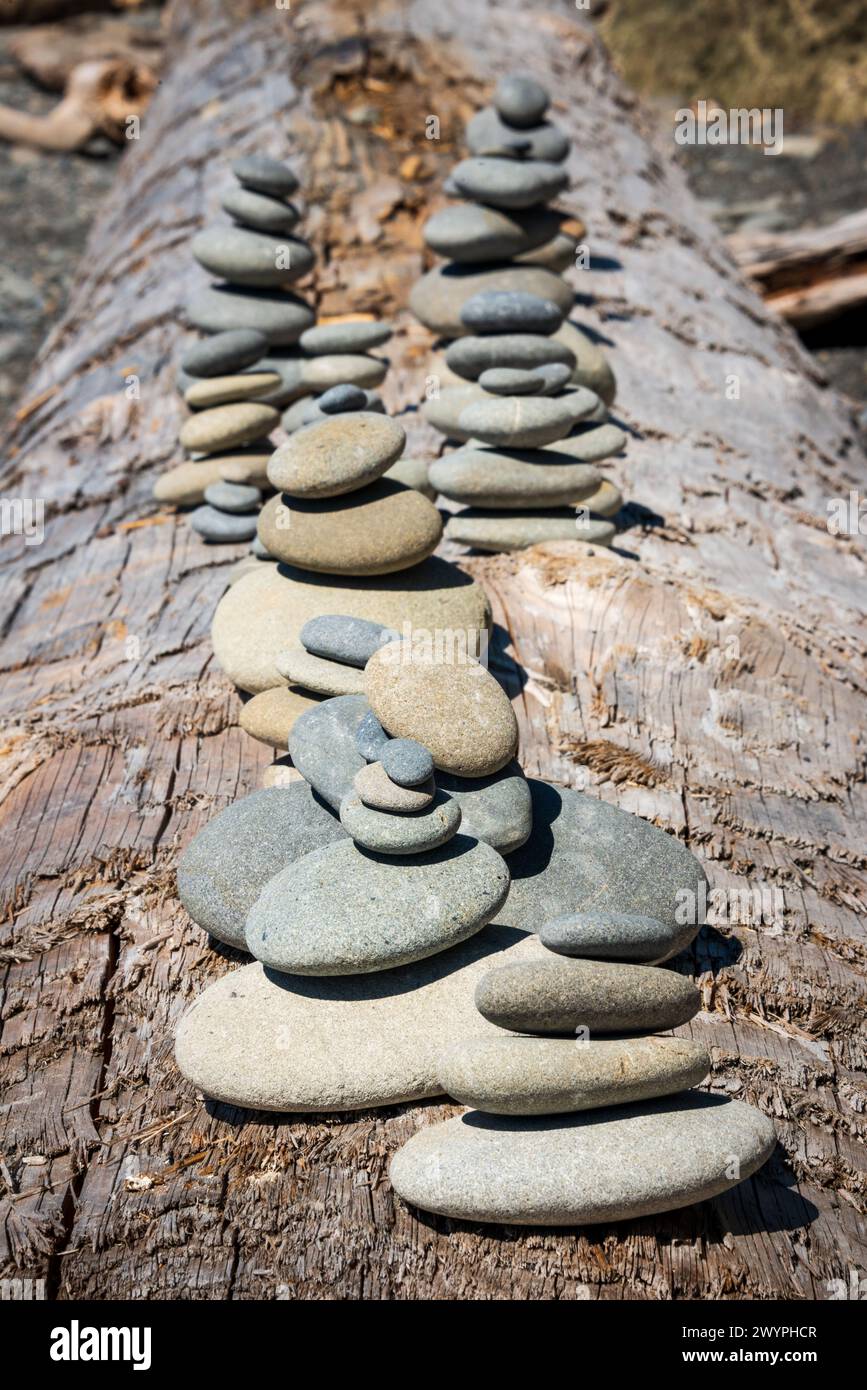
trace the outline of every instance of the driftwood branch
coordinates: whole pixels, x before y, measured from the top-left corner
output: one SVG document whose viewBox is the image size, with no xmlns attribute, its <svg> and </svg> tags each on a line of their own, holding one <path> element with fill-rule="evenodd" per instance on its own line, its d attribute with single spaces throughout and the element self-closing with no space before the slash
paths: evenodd
<svg viewBox="0 0 867 1390">
<path fill-rule="evenodd" d="M 867 305 L 867 214 L 865 210 L 844 217 L 827 226 L 783 234 L 754 236 L 736 235 L 729 238 L 728 244 L 739 266 L 757 287 L 772 310 L 800 329 L 809 329 Z"/>
<path fill-rule="evenodd" d="M 6 1273 L 46 1278 L 50 1295 L 136 1298 L 845 1297 L 863 1276 L 864 1136 L 865 692 L 864 543 L 856 528 L 828 530 L 828 505 L 865 485 L 846 406 L 823 386 L 793 334 L 745 283 L 668 157 L 650 147 L 639 110 L 573 7 L 461 0 L 356 6 L 314 0 L 289 12 L 201 0 L 176 6 L 169 48 L 173 61 L 93 233 L 66 314 L 41 353 L 4 454 L 3 497 L 45 501 L 44 543 L 6 536 L 2 593 L 4 757 L 0 827 L 5 856 L 0 1140 L 7 1191 L 0 1215 Z M 172 1030 L 192 997 L 235 962 L 213 950 L 176 904 L 173 875 L 179 849 L 225 804 L 258 786 L 268 753 L 238 731 L 238 698 L 213 663 L 208 626 L 231 560 L 151 502 L 153 478 L 175 460 L 181 409 L 172 371 L 187 340 L 180 309 L 197 281 L 187 242 L 218 210 L 227 159 L 254 149 L 292 160 L 302 180 L 320 260 L 313 291 L 322 314 L 367 310 L 397 317 L 388 405 L 404 412 L 414 454 L 440 447 L 418 418 L 430 340 L 402 309 L 424 262 L 419 229 L 458 150 L 463 122 L 500 72 L 517 66 L 536 72 L 559 94 L 557 116 L 576 140 L 565 207 L 587 221 L 592 269 L 575 272 L 578 318 L 602 341 L 620 380 L 616 413 L 631 441 L 610 472 L 628 498 L 616 553 L 577 557 L 556 547 L 468 562 L 490 591 L 506 636 L 526 769 L 623 805 L 684 838 L 705 860 L 719 898 L 691 956 L 707 1006 L 689 1029 L 714 1047 L 713 1086 L 752 1101 L 775 1117 L 782 1147 L 765 1170 L 721 1199 L 668 1216 L 584 1231 L 497 1232 L 419 1217 L 396 1202 L 385 1177 L 389 1154 L 420 1124 L 449 1110 L 434 1104 L 345 1116 L 270 1118 L 205 1105 L 176 1073 Z M 441 140 L 425 140 L 425 117 L 440 116 Z"/>
</svg>

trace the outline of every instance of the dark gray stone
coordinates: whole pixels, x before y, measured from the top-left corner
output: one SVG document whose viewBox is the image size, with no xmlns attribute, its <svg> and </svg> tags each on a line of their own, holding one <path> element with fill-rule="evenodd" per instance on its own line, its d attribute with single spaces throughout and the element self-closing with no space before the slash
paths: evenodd
<svg viewBox="0 0 867 1390">
<path fill-rule="evenodd" d="M 195 259 L 212 273 L 237 285 L 264 288 L 278 287 L 287 285 L 304 276 L 312 268 L 315 259 L 312 249 L 306 241 L 286 234 L 281 238 L 234 225 L 209 227 L 192 238 L 190 248 Z"/>
<path fill-rule="evenodd" d="M 462 814 L 462 833 L 487 843 L 504 855 L 511 854 L 526 842 L 532 831 L 532 800 L 529 785 L 518 763 L 513 761 L 500 771 L 485 778 L 465 778 L 442 772 L 436 774 L 437 784 L 459 804 Z"/>
<path fill-rule="evenodd" d="M 383 747 L 389 740 L 389 736 L 383 728 L 372 711 L 368 711 L 358 725 L 356 733 L 356 747 L 364 759 L 370 763 L 379 761 Z"/>
<path fill-rule="evenodd" d="M 509 291 L 484 291 L 475 295 L 464 304 L 460 316 L 464 326 L 476 335 L 495 334 L 534 334 L 547 335 L 555 333 L 564 320 L 564 313 L 557 304 L 532 294 L 513 290 Z"/>
<path fill-rule="evenodd" d="M 241 371 L 257 362 L 267 350 L 267 340 L 264 334 L 255 329 L 236 329 L 220 333 L 197 343 L 187 351 L 183 358 L 177 380 L 178 389 L 183 391 L 192 384 L 192 378 L 213 377 Z"/>
<path fill-rule="evenodd" d="M 230 285 L 211 285 L 196 292 L 188 303 L 186 311 L 189 322 L 206 332 L 219 334 L 228 329 L 249 328 L 260 330 L 271 345 L 294 344 L 316 316 L 308 304 L 290 293 L 264 290 L 236 288 Z M 261 370 L 272 370 L 273 362 L 269 359 L 267 368 L 263 365 Z"/>
<path fill-rule="evenodd" d="M 234 543 L 252 540 L 257 530 L 257 513 L 238 515 L 218 510 L 208 504 L 195 509 L 190 515 L 189 520 L 194 530 L 208 541 L 220 543 Z"/>
<path fill-rule="evenodd" d="M 221 481 L 209 485 L 205 490 L 204 496 L 206 504 L 226 513 L 237 514 L 244 514 L 259 507 L 262 501 L 262 491 L 251 485 L 239 484 L 226 481 Z"/>
<path fill-rule="evenodd" d="M 299 188 L 299 182 L 293 171 L 286 165 L 270 157 L 262 155 L 253 155 L 240 158 L 233 163 L 232 171 L 235 176 L 244 186 L 269 195 L 280 197 L 289 197 Z"/>
<path fill-rule="evenodd" d="M 550 103 L 549 94 L 541 84 L 531 77 L 516 74 L 507 75 L 500 79 L 494 91 L 493 104 L 501 118 L 511 127 L 523 128 L 535 126 L 541 122 Z"/>
<path fill-rule="evenodd" d="M 520 368 L 497 367 L 488 369 L 479 376 L 479 384 L 485 391 L 497 395 L 521 395 L 542 394 L 546 384 L 540 373 Z M 563 372 L 567 381 L 571 375 L 570 369 L 564 364 L 552 364 Z"/>
<path fill-rule="evenodd" d="M 362 388 L 357 387 L 348 383 L 344 383 L 330 388 L 315 401 L 319 411 L 325 414 L 334 414 L 362 410 L 366 408 L 368 393 Z"/>
<path fill-rule="evenodd" d="M 282 199 L 265 195 L 243 187 L 231 187 L 221 200 L 222 207 L 237 223 L 265 233 L 281 233 L 291 231 L 301 218 L 297 206 Z"/>
<path fill-rule="evenodd" d="M 297 718 L 288 736 L 288 750 L 294 765 L 305 779 L 326 802 L 338 811 L 343 800 L 351 791 L 355 775 L 365 764 L 365 760 L 358 751 L 355 742 L 358 725 L 370 707 L 363 695 L 346 695 L 323 701 Z"/>
<path fill-rule="evenodd" d="M 412 787 L 428 780 L 434 771 L 433 759 L 430 752 L 425 746 L 413 739 L 395 738 L 390 740 L 382 750 L 380 761 L 391 780 L 404 787 Z"/>
<path fill-rule="evenodd" d="M 568 347 L 552 338 L 534 334 L 504 334 L 498 335 L 461 337 L 449 344 L 445 354 L 446 364 L 457 374 L 468 380 L 476 380 L 484 372 L 491 369 L 512 369 L 534 371 L 548 364 L 561 364 L 567 366 L 571 372 L 575 365 L 574 355 Z"/>
<path fill-rule="evenodd" d="M 670 924 L 665 924 L 650 916 L 615 912 L 571 913 L 543 924 L 539 931 L 540 940 L 552 951 L 572 957 L 656 963 L 667 959 L 679 950 L 685 935 L 683 928 Z"/>
<path fill-rule="evenodd" d="M 363 668 L 376 650 L 399 637 L 398 633 L 384 625 L 367 620 L 344 615 L 326 614 L 308 620 L 300 630 L 300 641 L 307 650 L 317 656 L 356 667 Z"/>
<path fill-rule="evenodd" d="M 178 893 L 183 906 L 195 922 L 223 942 L 246 951 L 245 922 L 250 909 L 269 880 L 290 863 L 323 846 L 348 838 L 336 817 L 314 797 L 306 782 L 297 782 L 287 787 L 264 789 L 236 801 L 212 819 L 183 852 L 177 870 Z"/>
<path fill-rule="evenodd" d="M 568 185 L 568 175 L 557 163 L 533 159 L 528 160 L 476 156 L 459 162 L 451 176 L 464 197 L 498 207 L 523 209 L 549 200 Z"/>
</svg>

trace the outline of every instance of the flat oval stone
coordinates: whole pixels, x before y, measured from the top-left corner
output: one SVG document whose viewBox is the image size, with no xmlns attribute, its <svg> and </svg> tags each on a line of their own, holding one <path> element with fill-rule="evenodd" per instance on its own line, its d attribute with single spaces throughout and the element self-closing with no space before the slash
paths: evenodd
<svg viewBox="0 0 867 1390">
<path fill-rule="evenodd" d="M 303 647 L 314 655 L 332 662 L 341 662 L 357 668 L 363 668 L 375 651 L 399 635 L 393 630 L 381 624 L 367 620 L 339 614 L 325 614 L 308 620 L 301 629 L 300 640 Z"/>
<path fill-rule="evenodd" d="M 278 374 L 266 372 L 248 372 L 228 376 L 205 378 L 195 381 L 184 393 L 184 401 L 192 410 L 200 410 L 223 404 L 259 398 L 267 395 L 280 385 L 281 378 Z"/>
<path fill-rule="evenodd" d="M 387 775 L 395 782 L 404 787 L 412 787 L 426 781 L 433 775 L 434 767 L 432 755 L 427 747 L 413 739 L 401 738 L 393 738 L 382 751 L 381 760 Z"/>
<path fill-rule="evenodd" d="M 548 960 L 499 968 L 490 972 L 476 987 L 476 1006 L 488 1020 L 502 1028 L 519 1032 L 569 1034 L 586 1029 L 592 1035 L 627 1032 L 669 1030 L 689 1021 L 700 1009 L 701 997 L 692 981 L 674 972 L 656 967 L 569 958 L 551 954 Z"/>
<path fill-rule="evenodd" d="M 468 149 L 475 155 L 480 155 L 489 150 L 505 147 L 518 132 L 504 121 L 493 107 L 486 107 L 477 112 L 467 124 L 465 137 Z M 544 121 L 533 126 L 521 128 L 520 136 L 529 155 L 535 160 L 558 163 L 566 159 L 569 153 L 570 141 L 562 129 L 552 122 Z"/>
<path fill-rule="evenodd" d="M 362 756 L 369 762 L 377 761 L 385 744 L 388 742 L 389 736 L 383 729 L 373 712 L 369 710 L 360 722 L 356 731 L 356 747 Z"/>
<path fill-rule="evenodd" d="M 597 399 L 593 393 L 580 388 L 574 393 L 557 397 L 505 397 L 483 400 L 466 406 L 459 417 L 459 427 L 484 443 L 507 448 L 536 448 L 564 437 L 575 424 L 595 406 Z"/>
<path fill-rule="evenodd" d="M 507 259 L 545 244 L 557 235 L 563 215 L 546 208 L 532 208 L 525 211 L 508 211 L 468 203 L 446 208 L 430 217 L 423 227 L 424 240 L 430 248 L 440 255 L 459 262 L 472 263 Z"/>
<path fill-rule="evenodd" d="M 510 126 L 520 128 L 534 126 L 542 120 L 550 102 L 549 94 L 542 85 L 530 77 L 518 74 L 511 74 L 503 77 L 499 80 L 494 91 L 493 104 L 501 118 Z"/>
<path fill-rule="evenodd" d="M 336 385 L 349 384 L 368 389 L 376 388 L 385 378 L 387 370 L 387 361 L 359 353 L 353 354 L 344 353 L 311 357 L 303 361 L 301 371 L 301 381 L 306 388 L 315 392 L 323 392 Z"/>
<path fill-rule="evenodd" d="M 564 314 L 557 304 L 533 294 L 514 291 L 482 291 L 466 302 L 461 311 L 461 321 L 472 334 L 499 334 L 522 333 L 548 335 L 556 331 L 563 322 Z"/>
<path fill-rule="evenodd" d="M 331 845 L 296 862 L 270 880 L 249 913 L 246 932 L 248 947 L 268 967 L 294 975 L 343 976 L 389 969 L 431 956 L 473 936 L 494 916 L 508 889 L 509 875 L 504 861 L 488 846 L 460 837 L 431 855 L 404 857 L 398 864 L 384 857 L 367 855 L 351 844 Z"/>
<path fill-rule="evenodd" d="M 210 272 L 235 284 L 262 288 L 277 287 L 291 283 L 307 274 L 315 262 L 314 252 L 306 241 L 286 235 L 281 239 L 234 225 L 209 227 L 192 238 L 190 249 L 195 259 Z"/>
<path fill-rule="evenodd" d="M 242 704 L 238 725 L 250 736 L 282 752 L 287 749 L 289 736 L 296 721 L 309 710 L 315 708 L 319 703 L 318 697 L 311 693 L 289 688 L 284 685 L 265 690 Z"/>
<path fill-rule="evenodd" d="M 326 696 L 335 696 L 364 693 L 363 673 L 352 667 L 318 657 L 298 647 L 278 654 L 275 663 L 280 674 L 293 684 Z"/>
<path fill-rule="evenodd" d="M 487 392 L 498 395 L 506 395 L 543 394 L 547 383 L 541 373 L 523 369 L 516 369 L 504 367 L 486 369 L 479 377 L 479 385 Z M 571 372 L 568 366 L 556 363 L 551 365 L 565 373 L 565 381 L 569 380 Z"/>
<path fill-rule="evenodd" d="M 656 918 L 672 932 L 670 957 L 689 946 L 698 930 L 700 903 L 706 901 L 707 879 L 698 860 L 678 839 L 637 816 L 585 794 L 529 778 L 534 834 L 510 861 L 513 877 L 512 889 L 501 920 L 508 925 L 535 932 L 554 919 L 580 911 L 625 913 Z"/>
<path fill-rule="evenodd" d="M 229 449 L 267 436 L 279 422 L 278 412 L 270 406 L 256 402 L 240 402 L 233 404 L 219 406 L 197 413 L 186 420 L 180 431 L 179 438 L 182 447 L 191 452 L 210 453 Z"/>
<path fill-rule="evenodd" d="M 383 345 L 391 338 L 393 331 L 391 324 L 383 321 L 358 319 L 319 324 L 306 331 L 302 337 L 300 345 L 305 352 L 312 355 L 365 353 L 372 348 Z"/>
<path fill-rule="evenodd" d="M 437 782 L 462 808 L 462 832 L 487 843 L 504 855 L 510 854 L 526 842 L 532 832 L 532 802 L 529 785 L 518 763 L 513 761 L 498 772 L 483 778 L 465 778 L 442 772 L 437 773 Z"/>
<path fill-rule="evenodd" d="M 494 1030 L 473 1007 L 474 981 L 495 961 L 530 958 L 544 953 L 536 938 L 488 926 L 462 943 L 419 962 L 377 973 L 312 980 L 265 970 L 258 962 L 228 973 L 205 990 L 179 1024 L 175 1051 L 182 1074 L 207 1095 L 225 1103 L 281 1112 L 339 1111 L 394 1104 L 441 1093 L 436 1071 L 445 1040 L 494 1034 Z"/>
<path fill-rule="evenodd" d="M 518 290 L 551 300 L 568 314 L 574 301 L 574 292 L 562 277 L 542 267 L 505 262 L 484 269 L 453 263 L 433 268 L 414 284 L 409 297 L 409 307 L 418 319 L 433 332 L 440 336 L 451 338 L 463 336 L 467 331 L 459 316 L 464 304 L 477 293 L 487 290 Z M 518 364 L 490 362 L 486 365 L 520 365 Z"/>
<path fill-rule="evenodd" d="M 777 1141 L 772 1121 L 750 1105 L 697 1092 L 675 1097 L 595 1110 L 592 1114 L 556 1118 L 491 1116 L 476 1112 L 420 1129 L 392 1159 L 389 1178 L 399 1196 L 420 1208 L 458 1219 L 532 1226 L 588 1225 L 653 1215 L 710 1199 L 752 1175 L 771 1154 Z"/>
<path fill-rule="evenodd" d="M 303 300 L 286 292 L 234 288 L 230 285 L 210 285 L 196 292 L 187 303 L 186 314 L 190 323 L 206 332 L 217 333 L 236 328 L 259 330 L 271 345 L 285 345 L 297 342 L 304 330 L 314 322 L 314 312 Z"/>
<path fill-rule="evenodd" d="M 366 699 L 360 695 L 347 695 L 323 701 L 303 714 L 294 724 L 289 734 L 288 751 L 296 768 L 324 801 L 338 811 L 345 796 L 351 792 L 355 775 L 366 764 L 356 746 L 356 733 L 359 723 L 369 709 Z"/>
<path fill-rule="evenodd" d="M 389 778 L 381 762 L 373 761 L 356 773 L 353 784 L 354 791 L 365 806 L 377 810 L 399 814 L 424 810 L 433 800 L 436 789 L 432 776 L 419 785 L 412 787 L 401 786 Z"/>
<path fill-rule="evenodd" d="M 299 183 L 295 174 L 287 165 L 268 156 L 258 154 L 242 157 L 232 163 L 232 171 L 238 181 L 247 188 L 277 197 L 289 197 L 298 189 Z"/>
<path fill-rule="evenodd" d="M 701 1083 L 712 1065 L 705 1046 L 685 1039 L 651 1036 L 626 1039 L 600 1039 L 579 1046 L 573 1038 L 501 1037 L 462 1041 L 447 1049 L 440 1063 L 439 1078 L 444 1090 L 460 1103 L 488 1113 L 507 1115 L 549 1115 L 624 1104 L 679 1092 Z"/>
<path fill-rule="evenodd" d="M 535 372 L 549 365 L 566 365 L 571 376 L 576 359 L 567 347 L 551 338 L 534 334 L 506 334 L 481 337 L 471 336 L 457 339 L 446 349 L 445 360 L 450 369 L 468 380 L 474 380 L 491 370 L 509 369 Z"/>
<path fill-rule="evenodd" d="M 491 622 L 490 604 L 483 588 L 454 565 L 434 556 L 421 564 L 390 575 L 373 578 L 327 577 L 281 565 L 261 565 L 233 586 L 219 601 L 212 626 L 212 642 L 218 663 L 235 684 L 254 693 L 283 683 L 273 662 L 280 651 L 298 643 L 300 631 L 308 619 L 329 612 L 373 620 L 402 633 L 446 630 L 464 634 L 468 650 L 477 651 Z"/>
<path fill-rule="evenodd" d="M 209 485 L 205 492 L 205 500 L 207 504 L 224 512 L 242 514 L 258 508 L 262 500 L 261 490 L 254 487 L 221 480 Z"/>
<path fill-rule="evenodd" d="M 193 529 L 207 541 L 219 543 L 236 543 L 250 540 L 256 534 L 257 514 L 233 515 L 207 505 L 202 505 L 194 510 L 188 518 Z"/>
<path fill-rule="evenodd" d="M 336 817 L 315 798 L 306 782 L 299 782 L 288 788 L 261 790 L 237 800 L 211 819 L 183 851 L 177 869 L 178 896 L 192 919 L 216 938 L 236 948 L 246 951 L 245 924 L 248 912 L 268 881 L 279 871 L 311 851 L 348 838 Z"/>
<path fill-rule="evenodd" d="M 241 371 L 257 362 L 267 350 L 267 340 L 264 334 L 254 329 L 236 329 L 220 333 L 196 343 L 186 352 L 181 363 L 184 372 L 194 377 L 217 377 Z"/>
<path fill-rule="evenodd" d="M 582 421 L 567 438 L 552 443 L 544 448 L 543 453 L 547 462 L 551 454 L 555 463 L 571 461 L 590 462 L 601 460 L 620 452 L 626 444 L 626 435 L 622 430 L 612 424 L 588 424 Z"/>
<path fill-rule="evenodd" d="M 584 501 L 598 490 L 602 481 L 599 472 L 587 464 L 546 462 L 554 457 L 539 451 L 504 452 L 499 450 L 467 447 L 447 454 L 432 462 L 429 472 L 430 480 L 442 495 L 456 501 L 483 508 L 520 510 L 563 506 Z M 575 536 L 573 516 L 570 538 Z"/>
<path fill-rule="evenodd" d="M 278 233 L 291 231 L 300 219 L 299 210 L 294 204 L 241 187 L 227 190 L 221 201 L 221 206 L 237 223 L 261 232 Z"/>
<path fill-rule="evenodd" d="M 544 924 L 539 931 L 540 940 L 551 951 L 574 957 L 642 962 L 650 964 L 665 960 L 679 948 L 680 929 L 646 915 L 612 912 L 608 913 L 589 912 L 564 915 Z"/>
<path fill-rule="evenodd" d="M 364 411 L 357 411 L 307 426 L 295 432 L 274 454 L 268 468 L 268 476 L 273 486 L 294 497 L 309 498 L 329 498 L 351 492 L 375 481 L 402 453 L 406 440 L 404 429 L 398 421 L 388 416 Z"/>
<path fill-rule="evenodd" d="M 336 414 L 364 410 L 367 403 L 367 392 L 363 389 L 355 386 L 350 383 L 341 383 L 326 390 L 316 401 L 317 410 L 324 414 Z"/>
<path fill-rule="evenodd" d="M 434 552 L 442 533 L 442 520 L 435 506 L 418 492 L 382 478 L 359 491 L 323 500 L 290 498 L 284 494 L 268 501 L 259 516 L 259 535 L 270 552 L 282 561 L 313 571 L 356 576 L 383 574 L 414 566 Z"/>
<path fill-rule="evenodd" d="M 231 476 L 233 471 L 241 482 L 249 478 L 267 484 L 265 469 L 270 456 L 269 452 L 259 456 L 263 462 L 259 463 L 254 458 L 246 459 L 242 456 L 217 454 L 201 460 L 188 460 L 169 470 L 158 478 L 154 486 L 153 495 L 159 501 L 177 506 L 194 505 L 202 502 L 209 486 L 220 481 L 228 472 Z"/>
<path fill-rule="evenodd" d="M 410 813 L 389 813 L 369 807 L 363 802 L 359 793 L 354 790 L 343 799 L 340 808 L 340 822 L 358 846 L 375 853 L 400 856 L 425 854 L 444 845 L 456 835 L 461 822 L 460 807 L 444 793 L 437 791 L 432 801 L 425 809 Z"/>
<path fill-rule="evenodd" d="M 507 694 L 489 672 L 469 654 L 451 648 L 443 652 L 426 648 L 424 643 L 403 642 L 388 644 L 372 656 L 365 669 L 365 682 L 369 704 L 385 729 L 396 738 L 415 739 L 429 749 L 436 767 L 461 777 L 484 777 L 496 772 L 513 759 L 517 746 L 517 721 Z"/>
<path fill-rule="evenodd" d="M 445 530 L 446 539 L 479 550 L 491 552 L 509 552 L 552 541 L 566 541 L 603 546 L 610 546 L 616 534 L 616 527 L 608 521 L 591 519 L 585 522 L 573 512 L 541 509 L 529 512 L 509 511 L 504 513 L 480 508 L 469 508 L 450 517 Z"/>
<path fill-rule="evenodd" d="M 521 160 L 475 156 L 460 162 L 452 171 L 452 179 L 462 196 L 496 207 L 523 209 L 548 201 L 568 185 L 568 175 L 557 163 L 529 159 Z"/>
</svg>

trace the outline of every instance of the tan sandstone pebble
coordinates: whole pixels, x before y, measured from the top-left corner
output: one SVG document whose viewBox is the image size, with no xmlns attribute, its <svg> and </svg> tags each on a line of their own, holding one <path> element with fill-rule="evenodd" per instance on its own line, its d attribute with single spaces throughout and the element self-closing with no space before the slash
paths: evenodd
<svg viewBox="0 0 867 1390">
<path fill-rule="evenodd" d="M 228 403 L 243 401 L 266 395 L 281 385 L 280 375 L 272 372 L 250 372 L 239 374 L 199 379 L 184 392 L 184 401 L 191 409 L 200 410 Z"/>
<path fill-rule="evenodd" d="M 239 402 L 234 404 L 218 406 L 198 413 L 187 420 L 180 431 L 180 443 L 187 451 L 207 454 L 230 449 L 267 436 L 280 421 L 279 412 L 269 405 L 253 402 Z"/>
<path fill-rule="evenodd" d="M 443 529 L 439 511 L 419 492 L 381 478 L 368 487 L 341 497 L 319 501 L 274 497 L 264 506 L 259 519 L 259 537 L 269 552 L 278 559 L 301 568 L 321 572 L 354 576 L 386 574 L 412 566 L 430 556 L 438 543 Z"/>
<path fill-rule="evenodd" d="M 515 754 L 518 738 L 517 720 L 505 691 L 479 661 L 450 645 L 447 651 L 438 651 L 435 644 L 392 642 L 375 653 L 364 670 L 367 698 L 380 723 L 393 737 L 414 739 L 428 747 L 436 767 L 461 777 L 485 777 L 500 770 Z"/>
<path fill-rule="evenodd" d="M 372 762 L 361 769 L 355 776 L 353 786 L 364 804 L 369 807 L 389 812 L 408 813 L 424 809 L 432 802 L 436 788 L 432 777 L 426 782 L 414 787 L 403 787 L 391 780 L 380 762 Z"/>
<path fill-rule="evenodd" d="M 293 685 L 330 697 L 348 694 L 359 694 L 364 692 L 363 671 L 355 667 L 319 657 L 301 648 L 292 648 L 279 653 L 275 661 L 278 672 Z"/>
<path fill-rule="evenodd" d="M 405 433 L 398 421 L 374 412 L 360 411 L 336 415 L 298 430 L 275 452 L 268 466 L 268 476 L 273 486 L 294 497 L 311 498 L 328 498 L 354 491 L 379 478 L 400 456 L 405 445 Z"/>
<path fill-rule="evenodd" d="M 304 779 L 287 755 L 276 760 L 265 769 L 261 781 L 262 788 L 285 787 L 297 782 L 303 783 Z"/>
<path fill-rule="evenodd" d="M 317 696 L 280 685 L 265 691 L 247 701 L 242 708 L 239 720 L 240 727 L 252 737 L 282 751 L 286 750 L 290 730 L 299 717 L 319 701 Z"/>
</svg>

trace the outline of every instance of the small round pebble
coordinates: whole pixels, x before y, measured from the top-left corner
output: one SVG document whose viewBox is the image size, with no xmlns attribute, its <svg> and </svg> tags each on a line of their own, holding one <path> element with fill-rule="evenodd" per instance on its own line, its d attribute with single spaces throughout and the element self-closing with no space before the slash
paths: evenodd
<svg viewBox="0 0 867 1390">
<path fill-rule="evenodd" d="M 413 739 L 395 738 L 390 741 L 382 751 L 380 760 L 387 775 L 400 786 L 413 787 L 428 780 L 432 776 L 434 767 L 432 755 L 425 746 Z"/>
<path fill-rule="evenodd" d="M 327 389 L 316 401 L 319 410 L 327 414 L 337 414 L 366 409 L 368 393 L 363 389 L 348 383 L 343 383 Z"/>
<path fill-rule="evenodd" d="M 301 628 L 300 641 L 307 651 L 319 657 L 360 668 L 364 667 L 374 652 L 398 636 L 394 630 L 373 621 L 336 614 L 326 614 L 309 619 Z"/>
<path fill-rule="evenodd" d="M 465 327 L 477 334 L 500 333 L 527 333 L 547 335 L 556 332 L 563 322 L 564 314 L 557 304 L 534 294 L 514 291 L 482 291 L 468 300 L 461 310 L 460 317 Z"/>
<path fill-rule="evenodd" d="M 378 810 L 400 814 L 410 813 L 425 809 L 433 800 L 437 787 L 432 777 L 417 787 L 404 788 L 389 778 L 380 762 L 371 762 L 358 771 L 352 784 L 365 806 Z"/>
<path fill-rule="evenodd" d="M 240 514 L 250 512 L 262 503 L 262 493 L 257 487 L 224 481 L 210 484 L 205 490 L 204 497 L 207 504 L 225 513 Z"/>
<path fill-rule="evenodd" d="M 257 519 L 256 514 L 237 515 L 218 510 L 208 504 L 195 509 L 190 516 L 190 525 L 205 539 L 213 542 L 232 543 L 251 540 L 256 533 Z"/>
<path fill-rule="evenodd" d="M 368 711 L 359 722 L 356 732 L 355 740 L 358 752 L 370 763 L 378 761 L 381 757 L 382 752 L 390 737 L 383 728 L 372 711 Z"/>
<path fill-rule="evenodd" d="M 241 371 L 257 362 L 266 353 L 268 341 L 264 334 L 255 329 L 236 329 L 218 333 L 192 346 L 182 359 L 181 365 L 184 372 L 193 377 L 213 377 Z"/>
<path fill-rule="evenodd" d="M 253 155 L 240 158 L 233 163 L 232 172 L 242 185 L 255 191 L 278 197 L 290 197 L 297 189 L 300 183 L 293 171 L 286 164 L 264 155 Z"/>
<path fill-rule="evenodd" d="M 519 128 L 531 127 L 537 124 L 543 119 L 550 101 L 549 94 L 541 84 L 532 78 L 517 74 L 504 76 L 496 86 L 493 99 L 493 103 L 501 118 L 511 126 Z"/>
</svg>

